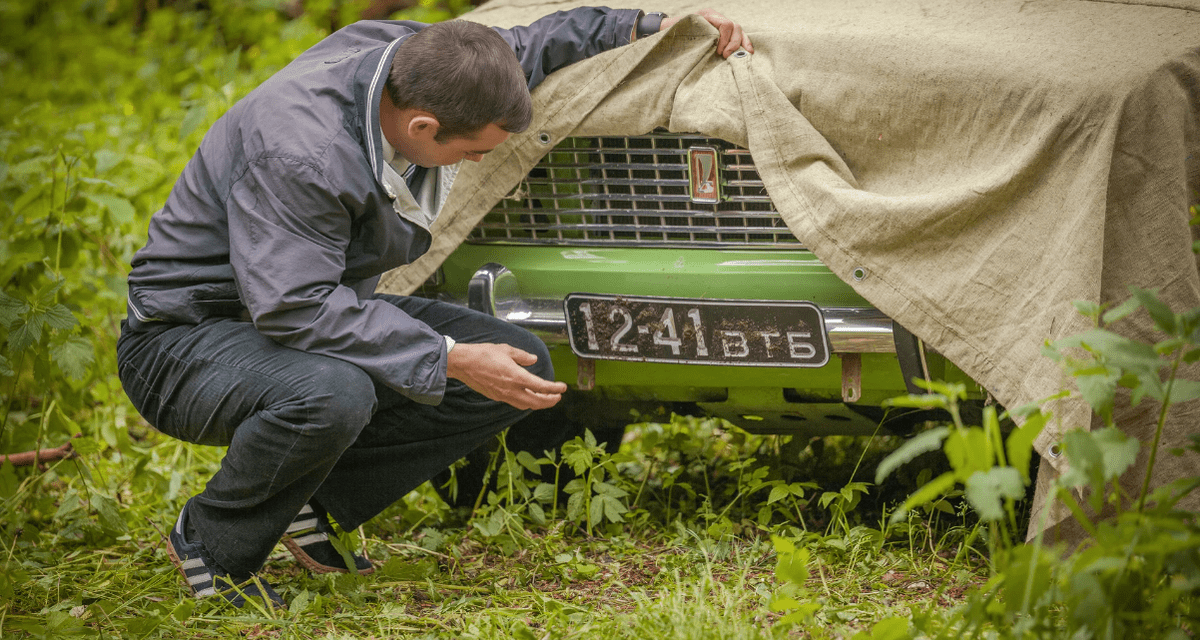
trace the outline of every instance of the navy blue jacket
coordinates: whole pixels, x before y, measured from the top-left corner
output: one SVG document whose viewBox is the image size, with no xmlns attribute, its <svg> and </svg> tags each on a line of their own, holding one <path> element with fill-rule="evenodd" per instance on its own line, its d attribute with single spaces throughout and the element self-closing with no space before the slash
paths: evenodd
<svg viewBox="0 0 1200 640">
<path fill-rule="evenodd" d="M 129 278 L 129 325 L 135 329 L 147 322 L 196 323 L 215 317 L 239 317 L 251 320 L 259 331 L 285 346 L 346 360 L 410 398 L 427 404 L 439 403 L 446 384 L 446 346 L 442 335 L 387 303 L 370 298 L 381 273 L 419 258 L 432 244 L 429 232 L 397 215 L 382 182 L 383 164 L 378 108 L 390 62 L 401 40 L 426 26 L 416 22 L 364 21 L 347 26 L 318 43 L 233 106 L 211 127 L 163 206 L 150 220 L 148 243 L 134 257 Z M 554 70 L 628 42 L 640 11 L 584 8 L 552 14 L 526 27 L 496 29 L 513 47 L 532 88 Z"/>
</svg>

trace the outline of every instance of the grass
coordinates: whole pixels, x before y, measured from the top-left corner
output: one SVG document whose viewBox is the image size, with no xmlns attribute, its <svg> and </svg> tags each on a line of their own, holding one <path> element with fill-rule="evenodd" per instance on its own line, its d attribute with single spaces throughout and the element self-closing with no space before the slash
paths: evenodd
<svg viewBox="0 0 1200 640">
<path fill-rule="evenodd" d="M 521 522 L 501 535 L 485 536 L 465 511 L 451 511 L 427 484 L 345 539 L 363 549 L 379 568 L 373 576 L 312 576 L 300 569 L 279 545 L 261 574 L 290 602 L 287 610 L 235 609 L 217 601 L 192 599 L 163 550 L 163 534 L 184 502 L 216 468 L 221 450 L 178 443 L 150 434 L 123 447 L 56 464 L 44 473 L 24 478 L 17 496 L 5 501 L 3 567 L 13 584 L 12 597 L 0 603 L 0 629 L 5 637 L 204 638 L 747 638 L 847 638 L 886 618 L 951 608 L 987 574 L 974 553 L 955 560 L 952 553 L 966 531 L 960 519 L 913 518 L 882 533 L 880 500 L 907 490 L 902 485 L 874 490 L 844 521 L 819 508 L 813 492 L 798 521 L 779 508 L 761 523 L 768 490 L 746 493 L 732 504 L 735 463 L 751 452 L 761 457 L 748 467 L 808 479 L 819 477 L 836 492 L 856 468 L 871 469 L 870 459 L 887 451 L 876 439 L 833 439 L 816 448 L 724 430 L 718 422 L 681 419 L 669 425 L 643 425 L 625 445 L 622 481 L 644 489 L 622 523 L 604 522 L 588 537 L 579 522 L 560 518 L 536 526 L 520 513 L 520 505 L 500 505 Z M 779 579 L 771 535 L 785 536 L 811 550 L 808 579 L 802 586 Z M 770 602 L 797 590 L 821 607 L 802 624 L 786 623 Z M 665 429 L 673 436 L 640 448 L 638 435 Z M 679 443 L 680 433 L 689 439 L 692 456 L 664 449 L 663 442 Z M 119 520 L 97 508 L 105 492 L 111 492 Z M 674 470 L 675 491 L 662 488 L 665 471 L 652 478 L 653 468 Z M 708 485 L 708 493 L 678 490 L 682 484 Z"/>
</svg>

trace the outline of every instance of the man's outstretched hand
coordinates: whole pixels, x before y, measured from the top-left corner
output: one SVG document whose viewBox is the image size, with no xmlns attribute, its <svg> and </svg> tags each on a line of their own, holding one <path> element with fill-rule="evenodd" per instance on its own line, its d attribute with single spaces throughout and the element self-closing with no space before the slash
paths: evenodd
<svg viewBox="0 0 1200 640">
<path fill-rule="evenodd" d="M 459 342 L 448 355 L 447 376 L 461 381 L 477 392 L 490 399 L 503 402 L 519 409 L 543 409 L 555 405 L 567 389 L 566 383 L 545 380 L 522 368 L 533 364 L 538 360 L 535 355 L 506 344 L 473 344 Z"/>
<path fill-rule="evenodd" d="M 696 12 L 719 30 L 720 34 L 716 50 L 723 58 L 727 58 L 740 48 L 745 48 L 749 53 L 754 53 L 753 46 L 748 35 L 744 33 L 741 26 L 712 9 L 702 9 Z M 666 18 L 661 22 L 659 32 L 664 31 L 677 22 L 681 18 Z"/>
</svg>

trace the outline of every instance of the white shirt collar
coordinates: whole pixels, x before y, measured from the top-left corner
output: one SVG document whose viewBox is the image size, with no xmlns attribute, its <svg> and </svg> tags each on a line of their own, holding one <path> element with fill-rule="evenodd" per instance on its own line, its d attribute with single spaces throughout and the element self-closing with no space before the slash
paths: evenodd
<svg viewBox="0 0 1200 640">
<path fill-rule="evenodd" d="M 397 154 L 395 149 L 391 146 L 383 132 L 381 127 L 380 132 L 382 147 L 381 149 L 383 160 L 393 167 L 396 171 L 402 175 L 407 170 L 410 163 L 405 159 Z"/>
</svg>

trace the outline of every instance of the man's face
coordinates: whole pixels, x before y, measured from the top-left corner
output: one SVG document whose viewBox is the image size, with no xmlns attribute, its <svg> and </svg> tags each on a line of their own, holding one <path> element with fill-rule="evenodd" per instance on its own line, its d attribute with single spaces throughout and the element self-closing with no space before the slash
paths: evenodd
<svg viewBox="0 0 1200 640">
<path fill-rule="evenodd" d="M 420 166 L 431 167 L 452 165 L 464 160 L 478 162 L 487 154 L 509 138 L 511 134 L 492 122 L 471 136 L 455 137 L 439 142 L 430 137 L 415 139 L 405 155 L 409 161 Z"/>
</svg>

